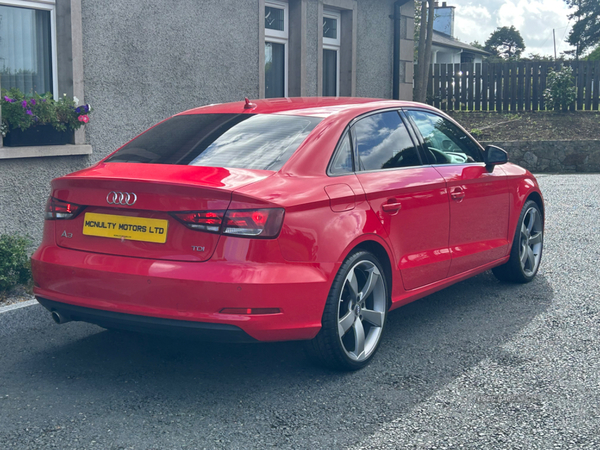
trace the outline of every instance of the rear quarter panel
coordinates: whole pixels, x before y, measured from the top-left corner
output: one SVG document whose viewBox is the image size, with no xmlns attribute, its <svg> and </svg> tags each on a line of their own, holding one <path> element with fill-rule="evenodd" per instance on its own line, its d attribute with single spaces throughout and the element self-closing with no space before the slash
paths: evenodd
<svg viewBox="0 0 600 450">
<path fill-rule="evenodd" d="M 283 226 L 277 241 L 284 259 L 291 262 L 303 262 L 320 264 L 322 268 L 328 270 L 328 278 L 331 283 L 343 261 L 354 248 L 366 241 L 373 241 L 383 247 L 393 267 L 393 257 L 387 242 L 387 236 L 380 221 L 366 200 L 365 194 L 356 176 L 352 174 L 338 177 L 299 177 L 278 174 L 255 184 L 241 188 L 234 193 L 230 208 L 241 207 L 260 198 L 264 206 L 285 207 L 285 214 Z M 338 192 L 347 192 L 346 197 L 338 199 L 331 199 L 325 187 L 343 185 L 349 188 Z M 401 289 L 402 283 L 399 271 L 393 271 L 392 276 L 393 286 Z M 330 189 L 329 194 L 335 191 Z"/>
</svg>

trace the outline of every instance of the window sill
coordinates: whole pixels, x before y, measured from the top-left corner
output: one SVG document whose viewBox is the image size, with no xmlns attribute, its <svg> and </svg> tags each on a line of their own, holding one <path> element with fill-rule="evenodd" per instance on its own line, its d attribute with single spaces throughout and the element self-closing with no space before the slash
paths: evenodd
<svg viewBox="0 0 600 450">
<path fill-rule="evenodd" d="M 0 160 L 5 159 L 30 158 L 56 156 L 63 156 L 86 155 L 92 154 L 92 145 L 56 145 L 54 146 L 41 146 L 19 147 L 0 147 Z"/>
</svg>

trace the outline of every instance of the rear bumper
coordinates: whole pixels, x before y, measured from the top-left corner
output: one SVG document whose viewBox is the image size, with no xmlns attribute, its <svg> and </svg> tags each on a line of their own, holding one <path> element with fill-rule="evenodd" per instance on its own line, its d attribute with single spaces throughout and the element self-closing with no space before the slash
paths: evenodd
<svg viewBox="0 0 600 450">
<path fill-rule="evenodd" d="M 56 311 L 69 320 L 89 322 L 105 328 L 112 328 L 131 331 L 180 337 L 200 338 L 207 341 L 237 343 L 249 343 L 258 342 L 240 328 L 233 325 L 176 320 L 119 313 L 77 306 L 37 297 L 38 302 L 49 311 Z"/>
<path fill-rule="evenodd" d="M 314 338 L 321 327 L 321 319 L 330 284 L 329 278 L 336 268 L 310 263 L 261 263 L 224 261 L 190 262 L 167 261 L 87 253 L 51 245 L 40 247 L 32 257 L 32 269 L 34 280 L 34 294 L 47 309 L 54 309 L 68 317 L 108 327 L 135 329 L 139 331 L 181 331 L 210 339 L 222 337 L 229 342 L 300 340 Z M 279 308 L 280 313 L 250 315 L 222 314 L 223 308 Z"/>
</svg>

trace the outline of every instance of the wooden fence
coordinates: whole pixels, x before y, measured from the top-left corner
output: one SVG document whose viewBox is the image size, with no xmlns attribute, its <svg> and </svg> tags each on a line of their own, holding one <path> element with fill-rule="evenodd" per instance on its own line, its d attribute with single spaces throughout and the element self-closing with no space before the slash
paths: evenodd
<svg viewBox="0 0 600 450">
<path fill-rule="evenodd" d="M 427 103 L 444 110 L 494 111 L 505 112 L 547 110 L 543 94 L 546 88 L 548 69 L 560 68 L 560 63 L 546 62 L 511 62 L 513 63 L 455 64 L 435 64 L 430 66 L 427 96 Z M 574 81 L 578 97 L 569 110 L 600 110 L 600 61 L 581 61 L 569 63 L 573 69 Z"/>
</svg>

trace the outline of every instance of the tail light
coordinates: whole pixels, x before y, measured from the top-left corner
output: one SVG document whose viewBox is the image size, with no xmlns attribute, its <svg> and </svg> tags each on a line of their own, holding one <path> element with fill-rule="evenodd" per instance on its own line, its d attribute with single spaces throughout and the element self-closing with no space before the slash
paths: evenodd
<svg viewBox="0 0 600 450">
<path fill-rule="evenodd" d="M 47 202 L 45 214 L 45 219 L 50 220 L 71 219 L 77 216 L 84 208 L 84 206 L 72 203 L 59 200 L 53 197 L 50 197 Z"/>
<path fill-rule="evenodd" d="M 189 228 L 194 230 L 211 232 L 214 233 L 220 233 L 223 218 L 225 211 L 218 211 L 210 212 L 200 211 L 198 212 L 192 212 L 172 213 L 173 216 Z"/>
<path fill-rule="evenodd" d="M 284 211 L 281 207 L 271 209 L 245 210 L 213 211 L 202 211 L 194 212 L 172 213 L 175 218 L 191 229 L 199 231 L 204 231 L 228 235 L 259 238 L 275 238 L 279 233 L 283 224 Z"/>
<path fill-rule="evenodd" d="M 223 234 L 232 235 L 254 237 L 271 238 L 275 237 L 279 234 L 283 222 L 284 210 L 280 208 L 275 209 L 239 210 L 227 211 L 223 226 Z"/>
</svg>

